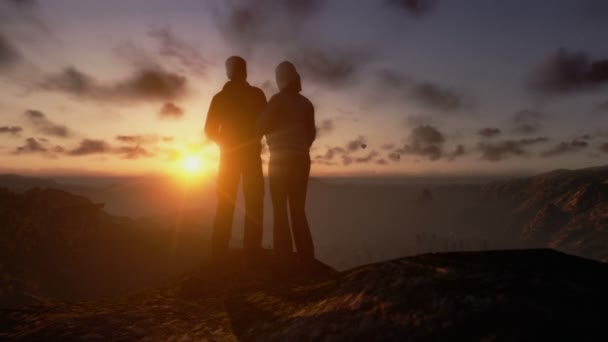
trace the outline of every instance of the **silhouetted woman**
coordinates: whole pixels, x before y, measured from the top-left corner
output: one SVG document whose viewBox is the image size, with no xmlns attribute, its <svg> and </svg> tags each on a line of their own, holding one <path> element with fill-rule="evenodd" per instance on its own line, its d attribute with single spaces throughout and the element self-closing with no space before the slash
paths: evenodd
<svg viewBox="0 0 608 342">
<path fill-rule="evenodd" d="M 269 173 L 270 190 L 274 214 L 273 236 L 275 253 L 282 256 L 288 256 L 293 252 L 291 233 L 292 231 L 298 257 L 302 261 L 312 261 L 314 257 L 314 250 L 312 238 L 305 212 L 305 206 L 310 167 L 309 149 L 316 136 L 316 130 L 313 106 L 309 100 L 300 94 L 301 88 L 300 76 L 291 62 L 281 62 L 276 69 L 276 80 L 279 92 L 270 99 L 258 122 L 259 133 L 265 135 L 270 152 Z M 288 217 L 288 208 L 291 220 L 291 231 Z"/>
</svg>

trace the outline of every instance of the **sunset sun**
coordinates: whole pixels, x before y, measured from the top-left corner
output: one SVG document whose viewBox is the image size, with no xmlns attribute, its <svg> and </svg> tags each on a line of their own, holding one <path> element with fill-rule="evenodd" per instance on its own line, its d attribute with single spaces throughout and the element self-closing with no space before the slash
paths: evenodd
<svg viewBox="0 0 608 342">
<path fill-rule="evenodd" d="M 203 168 L 203 161 L 201 156 L 199 155 L 188 155 L 186 156 L 185 156 L 182 162 L 182 167 L 184 172 L 190 174 L 199 173 Z"/>
</svg>

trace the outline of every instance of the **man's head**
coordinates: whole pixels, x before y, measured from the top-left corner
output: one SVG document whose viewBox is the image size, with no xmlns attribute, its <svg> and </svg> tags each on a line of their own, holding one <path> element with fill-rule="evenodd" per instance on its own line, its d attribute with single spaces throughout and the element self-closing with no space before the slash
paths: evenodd
<svg viewBox="0 0 608 342">
<path fill-rule="evenodd" d="M 245 81 L 247 78 L 247 70 L 246 61 L 242 57 L 236 56 L 232 56 L 227 59 L 225 64 L 226 68 L 226 74 L 228 78 L 233 81 Z"/>
</svg>

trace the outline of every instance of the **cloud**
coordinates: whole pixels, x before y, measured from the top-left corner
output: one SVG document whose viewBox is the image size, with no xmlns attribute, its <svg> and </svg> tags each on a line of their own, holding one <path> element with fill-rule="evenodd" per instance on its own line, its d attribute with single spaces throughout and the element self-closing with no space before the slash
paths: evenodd
<svg viewBox="0 0 608 342">
<path fill-rule="evenodd" d="M 348 142 L 345 149 L 348 153 L 357 151 L 361 149 L 365 149 L 367 146 L 367 141 L 365 137 L 361 136 L 360 136 L 355 139 Z"/>
<path fill-rule="evenodd" d="M 294 63 L 305 80 L 307 77 L 316 82 L 332 86 L 343 85 L 348 82 L 351 82 L 361 70 L 366 60 L 364 55 L 355 51 L 325 50 L 319 47 L 302 48 L 297 53 L 289 54 L 290 58 Z"/>
<path fill-rule="evenodd" d="M 514 131 L 518 133 L 525 134 L 532 134 L 538 132 L 542 127 L 541 121 L 543 117 L 542 113 L 538 111 L 525 109 L 527 110 L 522 110 L 515 113 L 512 118 L 512 126 Z"/>
<path fill-rule="evenodd" d="M 184 116 L 184 112 L 182 108 L 175 104 L 171 102 L 166 102 L 168 103 L 164 103 L 160 111 L 160 117 L 166 119 L 179 119 L 183 117 Z"/>
<path fill-rule="evenodd" d="M 605 152 L 603 153 L 608 153 L 608 143 L 605 143 L 600 146 L 600 151 Z"/>
<path fill-rule="evenodd" d="M 453 111 L 457 111 L 468 107 L 462 95 L 459 94 L 453 90 L 428 81 L 424 81 L 412 85 L 410 90 L 412 98 L 416 100 L 423 105 L 435 109 L 448 112 Z"/>
<path fill-rule="evenodd" d="M 34 138 L 30 137 L 25 140 L 25 144 L 16 148 L 13 153 L 16 154 L 28 154 L 43 153 L 47 153 L 48 149 L 46 148 L 39 142 Z"/>
<path fill-rule="evenodd" d="M 389 163 L 384 159 L 378 159 L 377 161 L 376 159 L 376 164 L 379 165 L 386 165 Z"/>
<path fill-rule="evenodd" d="M 434 82 L 423 80 L 415 80 L 396 70 L 384 68 L 377 71 L 376 75 L 384 94 L 390 94 L 397 95 L 397 97 L 409 99 L 427 108 L 444 112 L 454 112 L 472 108 L 473 104 L 467 96 L 451 88 L 440 85 Z"/>
<path fill-rule="evenodd" d="M 351 165 L 353 162 L 353 158 L 347 155 L 342 155 L 342 165 L 345 166 Z"/>
<path fill-rule="evenodd" d="M 73 156 L 81 156 L 95 154 L 101 154 L 110 152 L 111 148 L 109 144 L 102 140 L 90 139 L 83 139 L 78 146 L 72 149 L 67 151 L 67 154 Z"/>
<path fill-rule="evenodd" d="M 594 110 L 598 111 L 599 112 L 608 113 L 608 100 L 606 100 L 606 101 L 598 103 L 594 106 Z"/>
<path fill-rule="evenodd" d="M 444 135 L 435 127 L 428 125 L 422 125 L 413 129 L 410 134 L 408 141 L 398 152 L 400 154 L 410 154 L 426 158 L 432 161 L 440 159 L 443 155 L 443 148 L 445 141 Z"/>
<path fill-rule="evenodd" d="M 64 149 L 60 146 L 48 147 L 44 145 L 42 139 L 38 139 L 30 137 L 25 140 L 24 145 L 16 147 L 11 154 L 17 155 L 30 154 L 40 154 L 52 158 L 56 157 L 56 155 L 64 152 Z"/>
<path fill-rule="evenodd" d="M 464 146 L 460 144 L 456 146 L 456 147 L 452 152 L 448 153 L 448 160 L 453 160 L 466 154 L 466 150 Z"/>
<path fill-rule="evenodd" d="M 319 155 L 315 158 L 320 159 L 322 159 L 328 161 L 329 161 L 333 160 L 336 156 L 345 154 L 347 153 L 346 149 L 345 149 L 341 147 L 331 147 L 326 150 L 325 154 L 321 155 Z"/>
<path fill-rule="evenodd" d="M 297 0 L 268 0 L 262 1 L 250 0 L 236 2 L 222 1 L 220 6 L 212 8 L 217 25 L 226 38 L 239 46 L 246 46 L 251 47 L 261 42 L 285 43 L 290 41 L 294 34 L 299 31 L 302 25 L 314 15 L 320 12 L 327 0 L 311 0 L 307 1 Z"/>
<path fill-rule="evenodd" d="M 584 92 L 597 89 L 601 86 L 608 84 L 608 59 L 601 59 L 593 60 L 586 52 L 580 51 L 571 52 L 565 49 L 561 49 L 545 60 L 534 72 L 531 77 L 530 84 L 533 90 L 543 94 L 552 95 L 556 95 L 580 92 Z"/>
<path fill-rule="evenodd" d="M 373 150 L 366 155 L 362 157 L 355 158 L 354 162 L 355 161 L 357 163 L 369 163 L 373 161 L 379 154 L 377 151 Z"/>
<path fill-rule="evenodd" d="M 14 44 L 0 31 L 0 71 L 3 69 L 7 69 L 12 67 L 19 63 L 22 59 L 22 55 Z"/>
<path fill-rule="evenodd" d="M 137 145 L 138 146 L 122 146 L 117 148 L 112 151 L 117 154 L 122 155 L 123 158 L 128 159 L 136 159 L 146 157 L 154 157 L 155 154 L 141 146 Z"/>
<path fill-rule="evenodd" d="M 398 152 L 392 152 L 388 154 L 388 158 L 393 161 L 396 162 L 400 161 L 401 157 L 400 153 Z"/>
<path fill-rule="evenodd" d="M 149 29 L 148 35 L 157 41 L 159 45 L 158 53 L 162 56 L 175 59 L 183 66 L 195 73 L 204 76 L 209 63 L 197 49 L 190 44 L 176 36 L 176 34 L 170 29 L 166 27 L 162 28 L 156 28 Z"/>
<path fill-rule="evenodd" d="M 332 133 L 335 129 L 335 123 L 333 119 L 326 119 L 321 121 L 317 128 L 317 137 L 325 136 L 328 134 Z"/>
<path fill-rule="evenodd" d="M 72 132 L 67 126 L 63 125 L 57 124 L 47 118 L 45 114 L 40 111 L 36 110 L 27 110 L 24 114 L 29 122 L 30 122 L 37 131 L 45 135 L 63 138 L 67 138 L 72 136 Z"/>
<path fill-rule="evenodd" d="M 382 145 L 379 147 L 383 150 L 393 150 L 395 148 L 395 144 L 393 143 L 387 143 Z"/>
<path fill-rule="evenodd" d="M 136 135 L 118 135 L 114 138 L 118 141 L 122 143 L 135 144 L 157 144 L 160 140 L 164 140 L 166 137 L 162 138 L 154 134 L 140 135 L 134 134 Z"/>
<path fill-rule="evenodd" d="M 168 72 L 161 68 L 149 68 L 136 70 L 131 75 L 124 79 L 110 84 L 102 84 L 91 76 L 73 67 L 69 67 L 59 73 L 47 75 L 37 86 L 41 90 L 65 93 L 79 98 L 103 101 L 171 101 L 184 96 L 187 90 L 187 78 L 174 73 Z"/>
<path fill-rule="evenodd" d="M 478 134 L 483 137 L 486 138 L 492 138 L 500 134 L 501 132 L 501 130 L 497 128 L 484 128 L 480 130 L 479 130 Z"/>
<path fill-rule="evenodd" d="M 510 157 L 523 156 L 527 155 L 526 147 L 546 142 L 549 140 L 544 137 L 538 137 L 536 138 L 531 138 L 515 140 L 508 140 L 490 143 L 488 142 L 481 142 L 478 146 L 478 148 L 481 152 L 481 159 L 493 162 L 501 161 L 510 158 Z"/>
<path fill-rule="evenodd" d="M 23 128 L 19 126 L 0 126 L 0 134 L 5 134 L 15 136 L 19 136 L 20 134 L 23 130 Z"/>
<path fill-rule="evenodd" d="M 386 3 L 391 6 L 395 8 L 401 9 L 410 14 L 417 16 L 423 16 L 427 15 L 433 11 L 436 7 L 440 0 L 387 0 Z"/>
<path fill-rule="evenodd" d="M 571 153 L 577 152 L 587 148 L 590 144 L 586 141 L 576 139 L 568 142 L 562 142 L 558 144 L 552 148 L 541 153 L 542 157 L 552 157 L 561 155 Z"/>
</svg>

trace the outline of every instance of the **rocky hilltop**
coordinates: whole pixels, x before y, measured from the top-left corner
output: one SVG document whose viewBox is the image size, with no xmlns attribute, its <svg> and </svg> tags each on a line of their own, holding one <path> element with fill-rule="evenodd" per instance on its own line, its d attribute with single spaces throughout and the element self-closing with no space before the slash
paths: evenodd
<svg viewBox="0 0 608 342">
<path fill-rule="evenodd" d="M 339 274 L 320 264 L 304 268 L 269 259 L 252 264 L 240 259 L 220 269 L 209 265 L 190 275 L 156 290 L 145 291 L 111 301 L 84 302 L 76 304 L 50 303 L 13 310 L 5 310 L 0 313 L 0 338 L 30 340 L 139 340 L 306 341 L 313 340 L 336 341 L 533 341 L 544 340 L 559 341 L 588 340 L 605 335 L 603 311 L 608 303 L 608 265 L 547 250 L 520 250 L 512 251 L 470 252 L 420 255 L 359 267 Z"/>
<path fill-rule="evenodd" d="M 79 300 L 114 295 L 146 286 L 158 284 L 165 278 L 188 270 L 198 264 L 205 254 L 207 242 L 198 232 L 182 230 L 159 229 L 127 218 L 109 215 L 103 211 L 103 204 L 53 188 L 35 188 L 19 193 L 0 188 L 0 307 L 13 307 L 23 304 L 56 299 L 63 300 Z"/>
<path fill-rule="evenodd" d="M 608 200 L 608 166 L 577 170 L 558 170 L 533 177 L 497 183 L 485 186 L 482 191 L 483 199 L 498 201 L 508 211 L 511 218 L 508 223 L 512 232 L 519 235 L 522 239 L 533 245 L 541 245 L 608 262 Z"/>
</svg>

